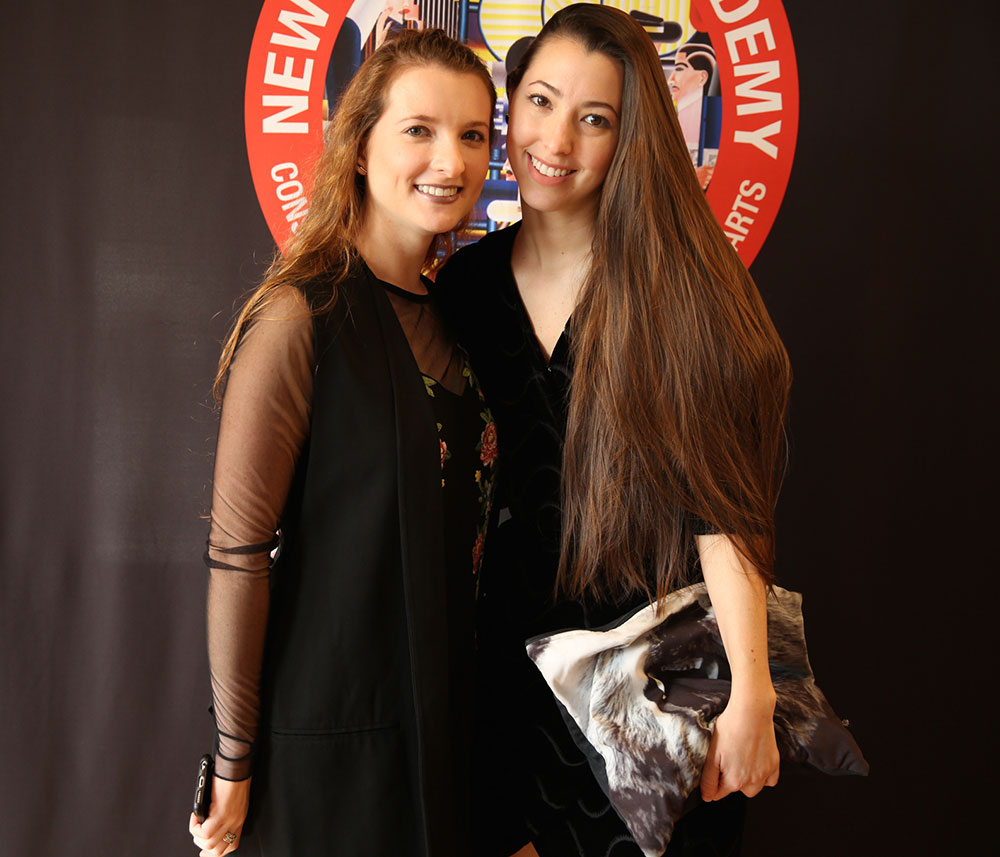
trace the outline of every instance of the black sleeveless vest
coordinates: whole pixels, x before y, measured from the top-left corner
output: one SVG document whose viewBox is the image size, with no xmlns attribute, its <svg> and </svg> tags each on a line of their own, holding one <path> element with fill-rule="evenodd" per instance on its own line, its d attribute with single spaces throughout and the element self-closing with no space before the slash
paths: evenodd
<svg viewBox="0 0 1000 857">
<path fill-rule="evenodd" d="M 446 598 L 439 446 L 431 406 L 405 336 L 385 294 L 365 267 L 339 286 L 335 308 L 316 320 L 315 380 L 310 436 L 300 458 L 281 522 L 282 544 L 271 573 L 272 591 L 262 688 L 261 724 L 248 821 L 240 851 L 270 857 L 329 855 L 357 857 L 465 857 L 467 786 L 449 737 L 463 732 L 448 721 L 451 695 L 468 691 L 448 686 L 448 629 L 442 613 Z M 313 305 L 324 298 L 322 282 L 308 296 Z"/>
</svg>

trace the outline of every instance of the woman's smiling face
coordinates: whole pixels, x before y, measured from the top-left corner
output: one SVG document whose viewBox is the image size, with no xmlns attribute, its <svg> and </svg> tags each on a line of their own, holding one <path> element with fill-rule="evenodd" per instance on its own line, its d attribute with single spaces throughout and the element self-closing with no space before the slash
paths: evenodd
<svg viewBox="0 0 1000 857">
<path fill-rule="evenodd" d="M 620 63 L 602 53 L 589 51 L 577 40 L 556 36 L 540 47 L 523 75 L 519 86 L 510 97 L 507 154 L 519 186 L 523 205 L 540 212 L 559 212 L 571 214 L 590 208 L 596 213 L 602 186 L 618 144 L 624 72 Z"/>
<path fill-rule="evenodd" d="M 434 235 L 451 230 L 469 213 L 481 190 L 489 163 L 490 95 L 477 75 L 458 73 L 433 65 L 413 67 L 401 72 L 389 87 L 384 111 L 371 130 L 358 163 L 366 175 L 364 231 L 395 242 L 429 241 Z"/>
</svg>

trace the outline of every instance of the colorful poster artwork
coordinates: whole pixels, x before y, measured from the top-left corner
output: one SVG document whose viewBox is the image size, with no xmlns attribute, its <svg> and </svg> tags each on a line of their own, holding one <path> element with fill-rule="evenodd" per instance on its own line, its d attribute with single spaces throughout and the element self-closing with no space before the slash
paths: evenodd
<svg viewBox="0 0 1000 857">
<path fill-rule="evenodd" d="M 250 167 L 261 208 L 276 242 L 283 247 L 308 211 L 312 168 L 322 147 L 323 129 L 336 107 L 338 95 L 365 58 L 395 32 L 407 28 L 439 27 L 470 46 L 487 63 L 500 96 L 494 118 L 495 140 L 485 187 L 472 215 L 468 240 L 520 219 L 518 189 L 506 159 L 506 77 L 542 25 L 568 2 L 552 0 L 531 3 L 497 0 L 265 0 L 258 22 L 249 57 L 245 95 L 245 128 Z M 775 219 L 788 182 L 795 149 L 798 119 L 797 69 L 791 33 L 780 0 L 614 0 L 608 3 L 640 21 L 656 47 L 697 177 L 725 233 L 747 266 L 755 259 Z"/>
</svg>

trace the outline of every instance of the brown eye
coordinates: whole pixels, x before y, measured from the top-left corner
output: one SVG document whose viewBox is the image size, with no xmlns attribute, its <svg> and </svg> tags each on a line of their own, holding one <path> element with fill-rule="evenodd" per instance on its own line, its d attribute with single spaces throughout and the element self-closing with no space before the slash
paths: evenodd
<svg viewBox="0 0 1000 857">
<path fill-rule="evenodd" d="M 589 114 L 582 119 L 585 123 L 595 128 L 610 127 L 610 123 L 607 118 L 599 114 Z"/>
</svg>

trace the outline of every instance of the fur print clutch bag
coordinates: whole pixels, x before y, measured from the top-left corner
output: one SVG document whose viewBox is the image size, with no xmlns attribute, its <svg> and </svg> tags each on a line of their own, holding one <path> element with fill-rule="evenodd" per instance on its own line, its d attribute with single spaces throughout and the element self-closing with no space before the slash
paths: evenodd
<svg viewBox="0 0 1000 857">
<path fill-rule="evenodd" d="M 646 606 L 602 631 L 571 630 L 532 639 L 526 649 L 561 704 L 567 723 L 600 783 L 646 857 L 663 855 L 686 800 L 699 783 L 715 718 L 725 708 L 730 692 L 731 675 L 714 612 L 704 583 L 698 583 L 668 595 L 658 616 L 655 605 Z M 868 774 L 868 765 L 854 739 L 815 684 L 805 647 L 800 594 L 776 587 L 768 599 L 768 644 L 771 675 L 777 698 L 774 719 L 778 747 L 783 761 L 802 763 L 826 773 Z"/>
</svg>

